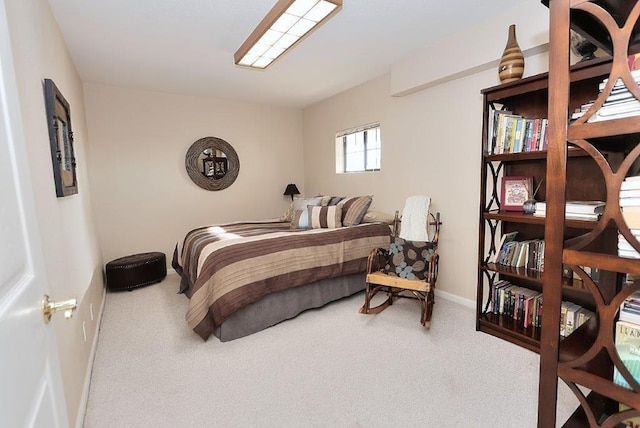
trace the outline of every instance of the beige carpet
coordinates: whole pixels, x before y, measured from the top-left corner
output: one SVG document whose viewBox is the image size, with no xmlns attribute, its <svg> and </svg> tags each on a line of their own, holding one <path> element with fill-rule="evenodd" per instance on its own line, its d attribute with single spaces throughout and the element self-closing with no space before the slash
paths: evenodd
<svg viewBox="0 0 640 428">
<path fill-rule="evenodd" d="M 186 297 L 177 294 L 178 276 L 170 275 L 162 283 L 129 292 L 108 293 L 100 331 L 85 421 L 87 427 L 536 427 L 538 355 L 483 333 L 476 332 L 473 310 L 443 299 L 436 300 L 431 330 L 426 330 L 419 323 L 420 310 L 416 302 L 402 299 L 379 315 L 369 316 L 357 313 L 363 299 L 362 293 L 316 310 L 310 310 L 293 319 L 248 337 L 224 343 L 213 337 L 204 342 L 187 327 L 184 317 L 187 305 Z M 557 420 L 564 421 L 578 402 L 561 383 Z"/>
</svg>

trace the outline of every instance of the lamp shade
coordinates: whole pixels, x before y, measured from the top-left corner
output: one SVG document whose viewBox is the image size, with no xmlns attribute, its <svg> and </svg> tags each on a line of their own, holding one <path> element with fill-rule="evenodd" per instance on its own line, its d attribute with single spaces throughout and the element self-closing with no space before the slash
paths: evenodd
<svg viewBox="0 0 640 428">
<path fill-rule="evenodd" d="M 296 195 L 300 194 L 300 193 L 296 185 L 292 183 L 291 183 L 287 185 L 283 195 L 290 195 L 293 201 L 293 196 Z"/>
</svg>

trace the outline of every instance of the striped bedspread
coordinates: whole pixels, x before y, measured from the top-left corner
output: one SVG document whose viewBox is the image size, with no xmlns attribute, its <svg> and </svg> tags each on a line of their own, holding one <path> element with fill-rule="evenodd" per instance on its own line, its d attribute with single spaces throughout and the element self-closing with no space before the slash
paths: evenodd
<svg viewBox="0 0 640 428">
<path fill-rule="evenodd" d="M 187 234 L 182 244 L 177 244 L 172 265 L 182 277 L 180 291 L 186 293 L 190 300 L 186 318 L 188 325 L 205 340 L 233 313 L 271 293 L 325 279 L 365 272 L 367 259 L 372 247 L 388 247 L 390 240 L 390 226 L 380 223 L 371 223 L 335 229 L 291 230 L 288 222 L 269 221 L 265 222 L 240 222 L 194 229 Z"/>
</svg>

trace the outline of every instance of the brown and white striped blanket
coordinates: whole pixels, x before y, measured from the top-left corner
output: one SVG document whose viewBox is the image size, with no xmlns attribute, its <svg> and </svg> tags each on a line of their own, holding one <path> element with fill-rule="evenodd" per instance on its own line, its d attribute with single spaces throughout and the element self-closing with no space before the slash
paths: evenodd
<svg viewBox="0 0 640 428">
<path fill-rule="evenodd" d="M 233 313 L 271 293 L 329 278 L 365 272 L 367 257 L 373 247 L 388 247 L 390 240 L 390 230 L 388 224 L 372 223 L 333 229 L 291 230 L 288 222 L 268 221 L 264 222 L 241 222 L 197 228 L 187 234 L 181 248 L 177 244 L 172 265 L 182 277 L 180 290 L 190 298 L 186 319 L 189 326 L 205 340 Z"/>
</svg>

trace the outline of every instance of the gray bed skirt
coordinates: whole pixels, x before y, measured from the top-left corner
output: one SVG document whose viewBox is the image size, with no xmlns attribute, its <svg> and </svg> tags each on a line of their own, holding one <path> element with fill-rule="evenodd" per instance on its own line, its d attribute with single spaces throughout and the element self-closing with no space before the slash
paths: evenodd
<svg viewBox="0 0 640 428">
<path fill-rule="evenodd" d="M 365 289 L 365 273 L 360 273 L 329 279 L 323 280 L 273 293 L 233 314 L 228 318 L 214 331 L 214 335 L 224 342 L 247 336 L 294 317 L 308 309 L 321 307 L 328 303 L 354 294 Z"/>
</svg>

